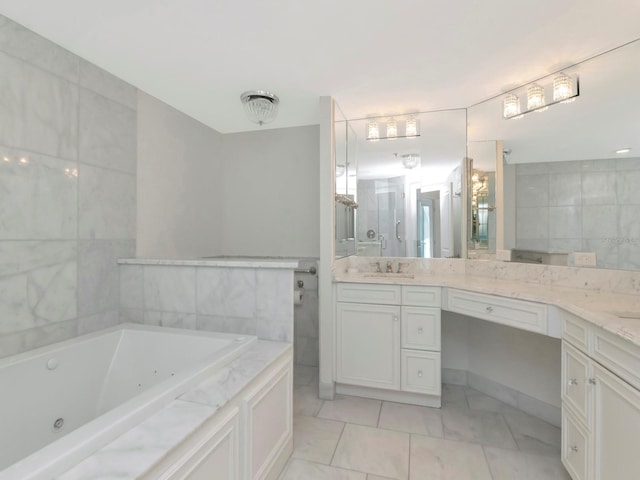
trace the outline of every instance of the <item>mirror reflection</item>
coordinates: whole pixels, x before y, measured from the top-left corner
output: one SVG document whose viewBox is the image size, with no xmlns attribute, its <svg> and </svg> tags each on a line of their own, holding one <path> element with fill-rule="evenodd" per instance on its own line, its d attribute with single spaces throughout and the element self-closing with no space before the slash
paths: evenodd
<svg viewBox="0 0 640 480">
<path fill-rule="evenodd" d="M 356 254 L 366 256 L 435 258 L 460 256 L 462 249 L 463 162 L 466 154 L 466 109 L 365 118 L 348 122 L 357 136 L 356 151 L 357 171 Z"/>
<path fill-rule="evenodd" d="M 470 146 L 475 142 L 494 142 L 503 149 L 496 156 L 502 180 L 498 187 L 504 203 L 497 202 L 497 215 L 505 226 L 495 242 L 502 256 L 509 249 L 513 260 L 635 270 L 640 268 L 640 197 L 636 194 L 640 181 L 640 117 L 638 113 L 640 74 L 640 41 L 636 41 L 535 81 L 543 89 L 548 104 L 553 98 L 553 81 L 560 72 L 580 81 L 580 95 L 570 103 L 558 103 L 521 116 L 504 119 L 505 94 L 469 108 L 468 137 Z M 522 110 L 527 108 L 527 91 L 531 83 L 509 92 L 519 97 Z M 468 242 L 475 245 L 474 231 L 471 227 Z"/>
<path fill-rule="evenodd" d="M 357 190 L 356 178 L 357 162 L 357 135 L 352 126 L 347 122 L 339 108 L 336 108 L 336 120 L 334 125 L 335 153 L 335 256 L 340 257 L 354 255 L 356 251 L 355 238 L 355 218 L 358 205 L 356 200 Z"/>
</svg>

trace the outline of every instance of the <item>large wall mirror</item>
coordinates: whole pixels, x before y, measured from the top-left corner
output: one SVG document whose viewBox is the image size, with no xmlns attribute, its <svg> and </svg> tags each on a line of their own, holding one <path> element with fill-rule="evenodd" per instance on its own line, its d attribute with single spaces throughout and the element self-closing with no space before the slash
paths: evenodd
<svg viewBox="0 0 640 480">
<path fill-rule="evenodd" d="M 640 66 L 640 41 L 635 41 L 562 70 L 572 81 L 573 94 L 580 93 L 571 103 L 559 103 L 534 111 L 503 119 L 505 94 L 468 108 L 469 157 L 477 156 L 480 161 L 497 157 L 501 180 L 496 185 L 503 197 L 502 211 L 497 212 L 504 224 L 496 239 L 499 249 L 512 249 L 513 260 L 570 265 L 589 265 L 595 261 L 596 267 L 629 270 L 640 269 Z M 533 82 L 543 88 L 547 104 L 553 103 L 553 82 L 559 72 L 553 73 L 510 92 L 519 97 L 521 112 L 527 109 L 527 90 Z M 474 145 L 490 147 L 477 149 L 489 153 L 483 156 L 473 152 Z M 478 173 L 496 171 L 485 162 Z M 480 245 L 479 239 L 468 236 L 468 244 Z"/>
<path fill-rule="evenodd" d="M 346 121 L 346 130 L 354 141 L 347 140 L 351 154 L 349 162 L 357 165 L 355 179 L 349 179 L 349 185 L 356 187 L 353 192 L 357 207 L 355 214 L 355 254 L 363 256 L 390 257 L 417 257 L 428 258 L 461 256 L 462 247 L 463 181 L 463 164 L 466 153 L 466 109 L 451 110 L 366 118 Z"/>
</svg>

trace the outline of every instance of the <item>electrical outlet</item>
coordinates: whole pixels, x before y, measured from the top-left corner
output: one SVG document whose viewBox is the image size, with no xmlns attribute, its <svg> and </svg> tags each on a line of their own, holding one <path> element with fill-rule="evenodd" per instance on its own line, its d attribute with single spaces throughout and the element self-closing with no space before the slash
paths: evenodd
<svg viewBox="0 0 640 480">
<path fill-rule="evenodd" d="M 496 260 L 501 261 L 511 261 L 511 250 L 505 250 L 497 249 L 496 252 Z"/>
<path fill-rule="evenodd" d="M 595 252 L 573 252 L 573 262 L 574 266 L 596 266 L 597 263 L 596 254 Z"/>
</svg>

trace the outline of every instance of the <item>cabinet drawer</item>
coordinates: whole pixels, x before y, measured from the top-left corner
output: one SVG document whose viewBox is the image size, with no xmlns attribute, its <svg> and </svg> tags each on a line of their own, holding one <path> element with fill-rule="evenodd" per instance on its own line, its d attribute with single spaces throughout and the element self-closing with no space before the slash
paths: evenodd
<svg viewBox="0 0 640 480">
<path fill-rule="evenodd" d="M 562 334 L 563 338 L 568 341 L 576 347 L 586 353 L 590 353 L 589 328 L 587 322 L 573 314 L 561 309 L 560 311 L 563 325 L 562 326 L 563 329 Z"/>
<path fill-rule="evenodd" d="M 401 309 L 401 338 L 402 348 L 409 349 L 423 350 L 440 351 L 441 347 L 441 311 L 439 308 L 417 307 L 407 307 L 403 306 Z"/>
<path fill-rule="evenodd" d="M 462 291 L 449 288 L 447 296 L 447 310 L 506 325 L 521 329 L 543 334 L 547 334 L 547 314 L 546 305 L 526 301 L 503 298 L 495 296 Z"/>
<path fill-rule="evenodd" d="M 423 352 L 408 350 L 402 350 L 402 358 L 401 389 L 405 391 L 430 394 L 439 396 L 441 393 L 441 360 L 439 352 Z"/>
<path fill-rule="evenodd" d="M 401 286 L 397 285 L 342 283 L 337 284 L 337 302 L 349 302 L 374 304 L 395 305 L 400 305 L 401 301 Z"/>
<path fill-rule="evenodd" d="M 584 426 L 571 414 L 571 410 L 563 405 L 562 412 L 562 462 L 569 473 L 574 480 L 587 480 L 587 475 L 590 469 L 588 464 L 590 456 L 589 449 L 588 432 Z"/>
<path fill-rule="evenodd" d="M 580 421 L 585 424 L 589 424 L 589 413 L 591 410 L 589 403 L 590 398 L 588 381 L 591 376 L 589 364 L 589 359 L 581 352 L 563 340 L 562 343 L 562 388 L 561 392 L 563 404 L 570 406 Z"/>
<path fill-rule="evenodd" d="M 440 308 L 441 304 L 441 287 L 417 286 L 402 286 L 402 304 L 405 305 L 415 306 L 436 307 Z"/>
<path fill-rule="evenodd" d="M 611 333 L 602 330 L 598 328 L 593 328 L 593 358 L 607 368 L 637 389 L 640 389 L 640 347 L 637 346 Z"/>
</svg>

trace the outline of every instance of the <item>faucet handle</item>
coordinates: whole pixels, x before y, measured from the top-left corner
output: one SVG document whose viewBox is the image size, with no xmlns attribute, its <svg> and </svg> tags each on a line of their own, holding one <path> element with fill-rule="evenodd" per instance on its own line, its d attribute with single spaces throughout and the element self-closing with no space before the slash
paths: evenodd
<svg viewBox="0 0 640 480">
<path fill-rule="evenodd" d="M 403 268 L 408 266 L 411 264 L 403 262 L 399 262 L 398 265 L 397 273 L 404 273 Z"/>
<path fill-rule="evenodd" d="M 392 263 L 391 261 L 387 261 L 386 266 L 386 273 L 392 273 L 393 271 L 392 267 Z"/>
<path fill-rule="evenodd" d="M 375 273 L 381 273 L 380 261 L 377 262 L 373 262 L 370 264 L 372 267 L 376 267 Z"/>
</svg>

